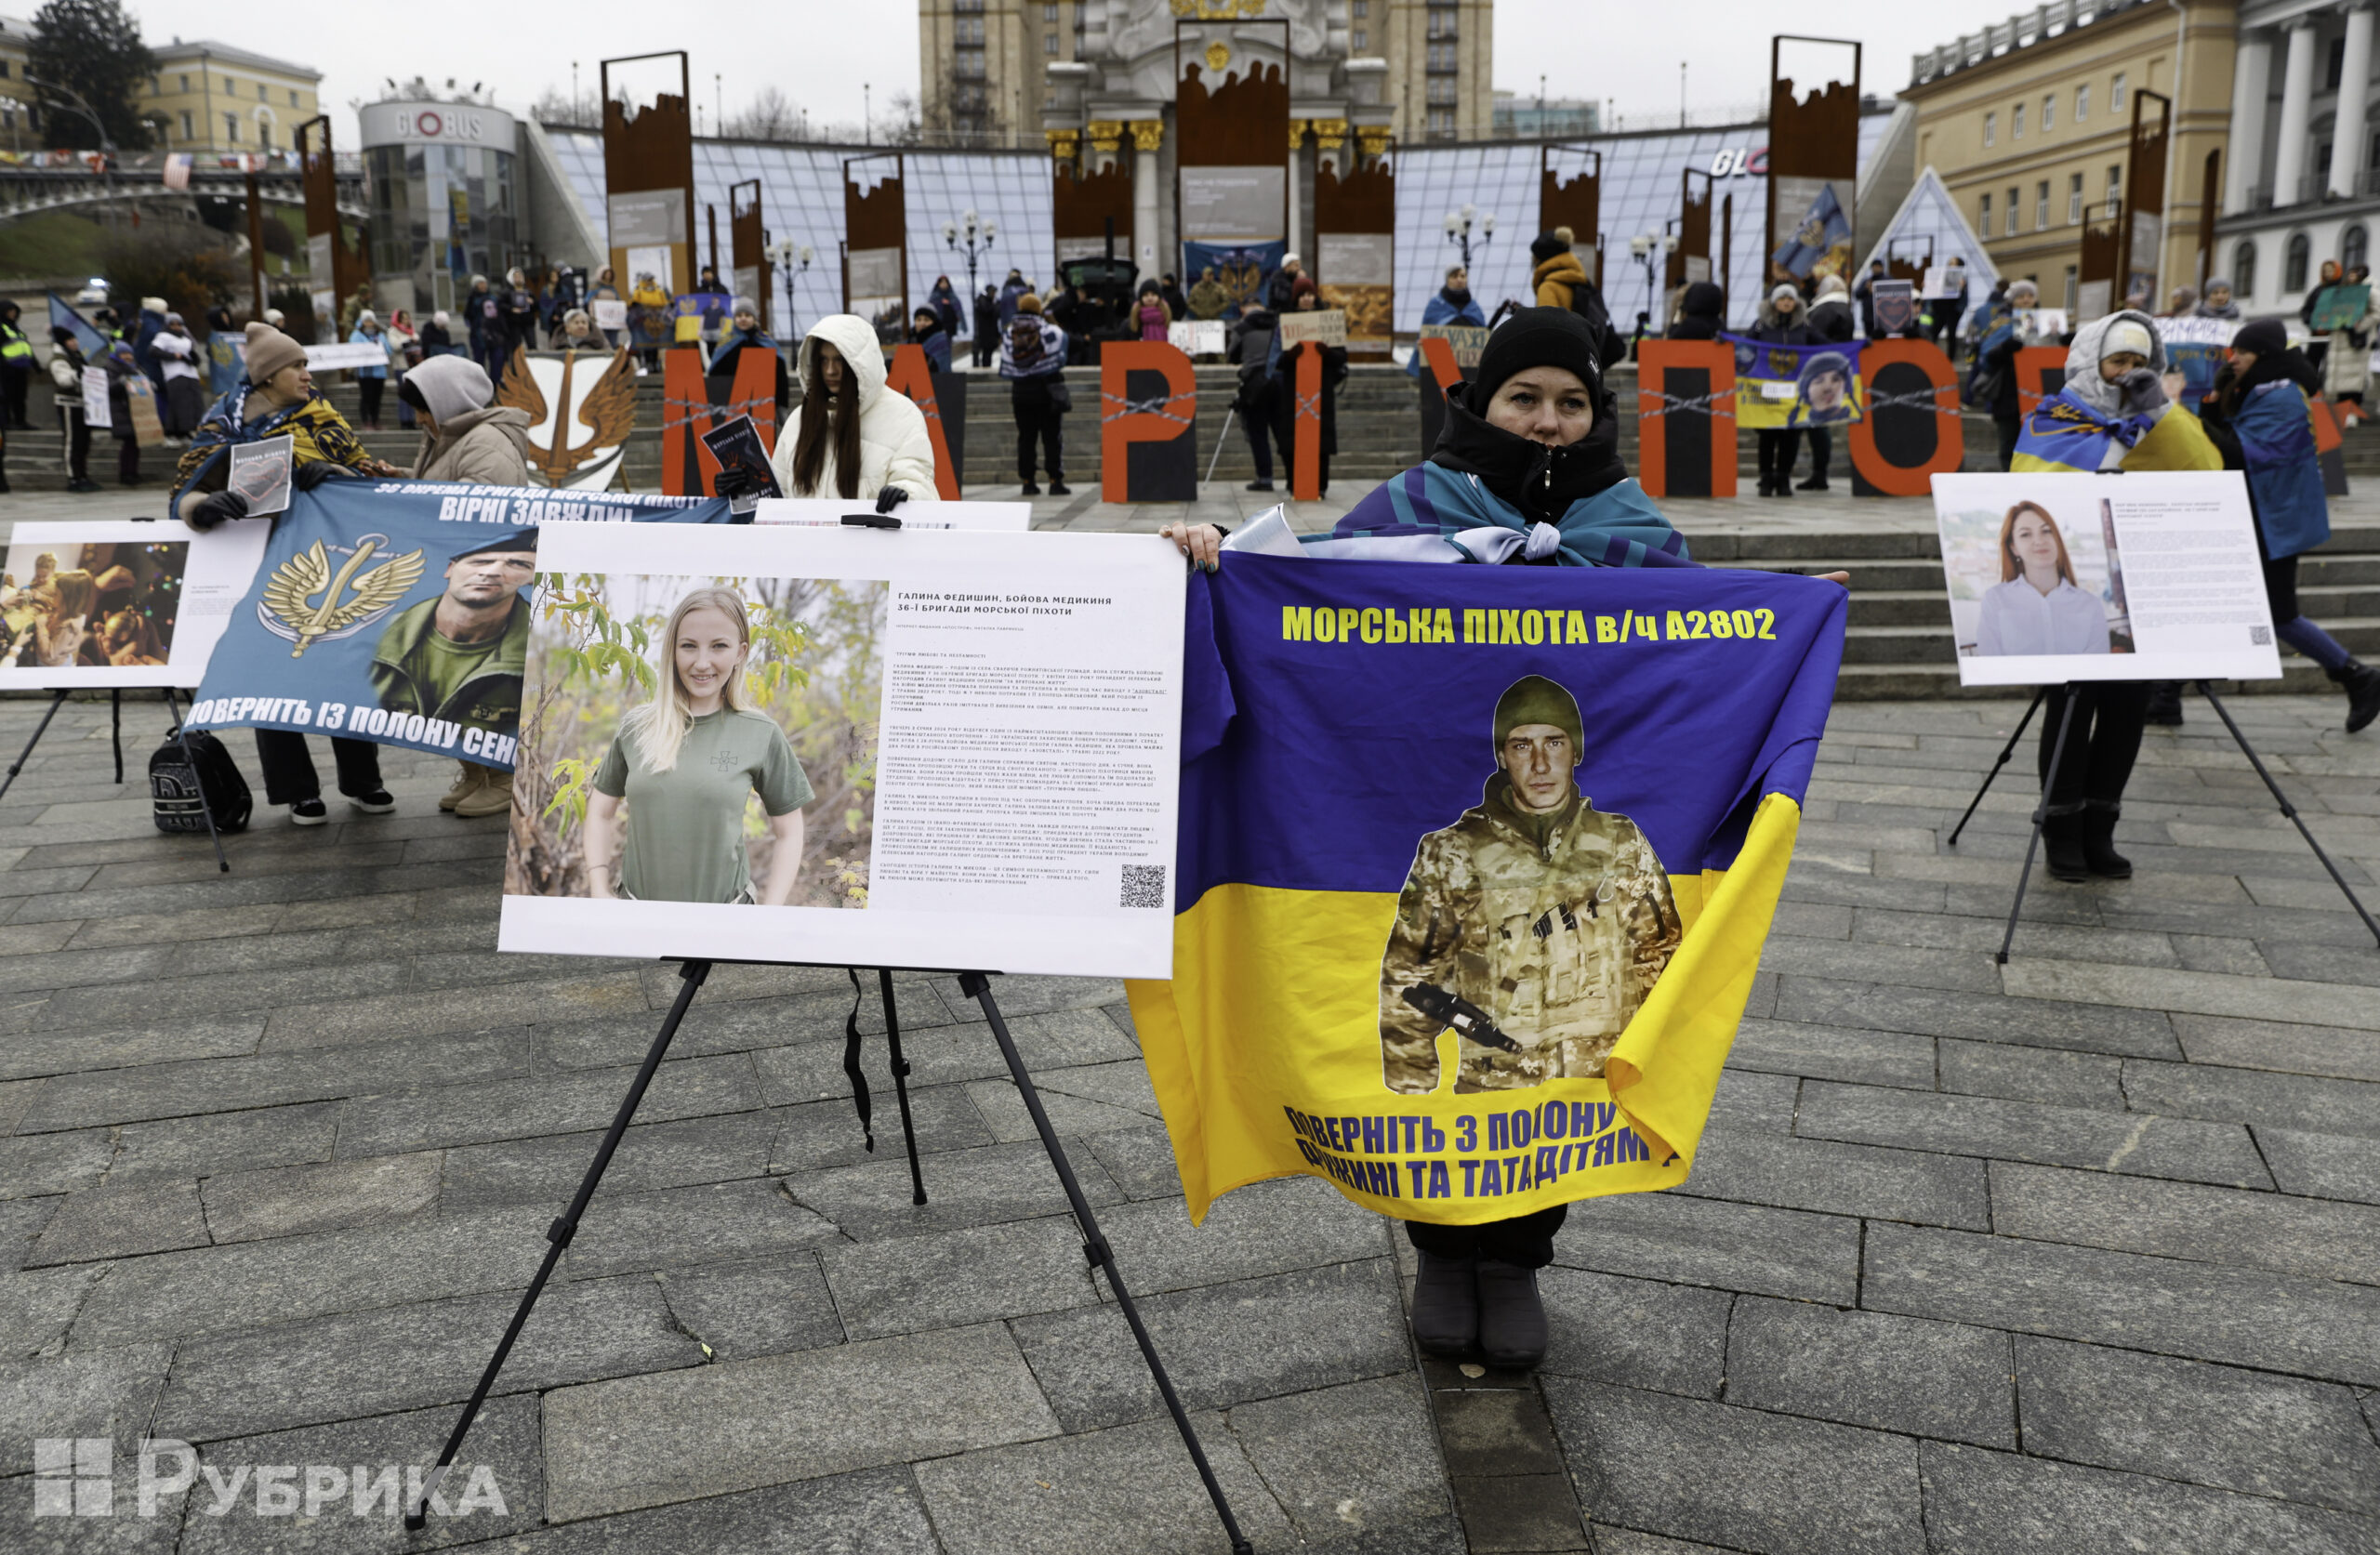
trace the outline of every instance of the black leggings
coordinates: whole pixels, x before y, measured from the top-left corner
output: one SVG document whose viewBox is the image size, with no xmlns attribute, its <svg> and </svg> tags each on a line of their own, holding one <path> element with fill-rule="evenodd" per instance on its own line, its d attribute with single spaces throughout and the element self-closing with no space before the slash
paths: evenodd
<svg viewBox="0 0 2380 1555">
<path fill-rule="evenodd" d="M 1490 1259 L 1531 1269 L 1543 1268 L 1553 1260 L 1553 1237 L 1566 1220 L 1567 1205 L 1558 1205 L 1551 1208 L 1509 1219 L 1473 1225 L 1445 1225 L 1408 1220 L 1404 1223 L 1409 1241 L 1417 1249 L 1448 1260 Z"/>
<path fill-rule="evenodd" d="M 1763 428 L 1757 430 L 1759 477 L 1764 484 L 1789 485 L 1800 445 L 1801 432 L 1799 428 Z"/>
<path fill-rule="evenodd" d="M 2067 694 L 2063 688 L 2050 688 L 2043 703 L 2038 766 L 2052 813 L 2071 813 L 2089 804 L 2105 809 L 2119 805 L 2142 742 L 2149 695 L 2149 682 L 2096 682 L 2078 686 L 2063 757 L 2054 781 L 2049 768 Z"/>
</svg>

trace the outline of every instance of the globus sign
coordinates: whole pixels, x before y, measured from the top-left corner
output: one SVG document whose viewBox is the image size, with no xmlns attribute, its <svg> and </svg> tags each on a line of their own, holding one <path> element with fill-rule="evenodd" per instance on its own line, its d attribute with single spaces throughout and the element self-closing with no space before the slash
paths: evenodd
<svg viewBox="0 0 2380 1555">
<path fill-rule="evenodd" d="M 1768 165 L 1768 147 L 1763 146 L 1757 149 L 1747 148 L 1723 149 L 1713 154 L 1708 175 L 1713 178 L 1747 176 L 1765 176 Z"/>
<path fill-rule="evenodd" d="M 511 150 L 514 137 L 512 118 L 502 111 L 467 103 L 399 103 L 368 104 L 359 111 L 363 144 L 368 146 L 396 143 L 430 143 L 469 145 L 494 145 L 505 151 Z"/>
</svg>

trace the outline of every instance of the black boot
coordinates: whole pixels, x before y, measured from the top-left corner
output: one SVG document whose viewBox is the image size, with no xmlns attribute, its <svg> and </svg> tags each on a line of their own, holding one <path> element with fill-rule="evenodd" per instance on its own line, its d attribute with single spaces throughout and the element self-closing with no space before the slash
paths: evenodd
<svg viewBox="0 0 2380 1555">
<path fill-rule="evenodd" d="M 1533 1269 L 1485 1258 L 1477 1264 L 1478 1338 L 1482 1352 L 1491 1365 L 1513 1370 L 1530 1370 L 1543 1360 L 1549 1342 L 1547 1320 Z"/>
<path fill-rule="evenodd" d="M 1467 1356 L 1479 1341 L 1481 1312 L 1473 1260 L 1441 1258 L 1426 1251 L 1418 1251 L 1419 1270 L 1416 1281 L 1411 1321 L 1416 1340 L 1426 1353 L 1443 1357 Z"/>
<path fill-rule="evenodd" d="M 1805 492 L 1824 492 L 1831 489 L 1826 474 L 1818 472 L 1799 483 L 1797 489 Z"/>
<path fill-rule="evenodd" d="M 2121 813 L 2120 805 L 2092 800 L 2081 814 L 2073 818 L 2078 823 L 2079 838 L 2089 874 L 2102 878 L 2127 879 L 2133 876 L 2133 866 L 2130 861 L 2116 851 L 2112 845 L 2112 834 Z"/>
<path fill-rule="evenodd" d="M 2342 667 L 2327 672 L 2331 679 L 2341 685 L 2350 701 L 2346 731 L 2356 732 L 2370 725 L 2380 713 L 2380 669 L 2350 658 Z"/>
<path fill-rule="evenodd" d="M 2149 683 L 2146 717 L 2147 723 L 2165 727 L 2182 727 L 2184 723 L 2181 683 L 2177 681 L 2154 681 Z"/>
<path fill-rule="evenodd" d="M 2054 879 L 2069 882 L 2080 882 L 2090 878 L 2091 869 L 2082 841 L 2082 814 L 2079 810 L 2063 813 L 2053 812 L 2045 818 L 2042 833 L 2046 869 Z"/>
</svg>

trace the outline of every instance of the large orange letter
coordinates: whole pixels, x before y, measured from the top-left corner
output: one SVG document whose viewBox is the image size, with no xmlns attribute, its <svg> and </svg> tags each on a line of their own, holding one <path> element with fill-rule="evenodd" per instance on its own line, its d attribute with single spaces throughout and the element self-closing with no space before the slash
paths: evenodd
<svg viewBox="0 0 2380 1555">
<path fill-rule="evenodd" d="M 1323 372 L 1322 347 L 1311 342 L 1299 353 L 1294 378 L 1295 402 L 1292 497 L 1302 502 L 1318 500 L 1321 494 L 1320 460 L 1323 433 L 1322 419 Z"/>
<path fill-rule="evenodd" d="M 1930 494 L 1932 475 L 1958 471 L 1964 458 L 1957 378 L 1945 353 L 1929 340 L 1890 338 L 1867 344 L 1858 358 L 1866 402 L 1865 415 L 1849 426 L 1854 494 L 1921 496 Z"/>
<path fill-rule="evenodd" d="M 960 481 L 949 445 L 931 365 L 920 345 L 906 342 L 896 347 L 886 387 L 909 398 L 919 408 L 926 421 L 935 462 L 936 491 L 942 500 L 956 501 L 961 498 Z"/>
<path fill-rule="evenodd" d="M 1188 501 L 1197 499 L 1196 415 L 1197 389 L 1195 371 L 1188 356 L 1167 341 L 1108 341 L 1100 346 L 1102 499 L 1113 503 Z"/>
<path fill-rule="evenodd" d="M 1739 494 L 1734 350 L 1723 342 L 1646 339 L 1639 348 L 1639 481 L 1649 496 L 1734 496 Z"/>
<path fill-rule="evenodd" d="M 730 385 L 706 376 L 704 347 L 671 347 L 664 350 L 663 493 L 671 495 L 708 495 L 719 468 L 701 440 L 704 434 L 744 415 L 750 415 L 763 448 L 773 452 L 775 434 L 775 362 L 771 355 L 749 349 L 738 352 L 737 369 Z"/>
</svg>

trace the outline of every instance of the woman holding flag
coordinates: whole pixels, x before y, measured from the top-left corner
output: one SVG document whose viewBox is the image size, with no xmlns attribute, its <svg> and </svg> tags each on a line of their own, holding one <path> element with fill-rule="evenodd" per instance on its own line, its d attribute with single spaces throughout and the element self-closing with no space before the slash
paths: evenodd
<svg viewBox="0 0 2380 1555">
<path fill-rule="evenodd" d="M 2329 538 L 2327 502 L 2311 430 L 2307 395 L 2322 377 L 2288 342 L 2281 321 L 2267 319 L 2245 325 L 2234 337 L 2230 356 L 2202 410 L 2206 433 L 2222 454 L 2224 468 L 2245 471 L 2270 613 L 2277 637 L 2319 665 L 2349 699 L 2346 731 L 2360 731 L 2380 715 L 2380 668 L 2364 665 L 2297 608 L 2298 558 Z"/>
<path fill-rule="evenodd" d="M 2166 355 L 2149 317 L 2128 309 L 2082 327 L 2069 349 L 2063 389 L 2043 400 L 2023 425 L 2011 467 L 2014 473 L 2220 469 L 2224 461 L 2196 418 L 2170 402 L 2162 384 Z M 2068 692 L 2053 688 L 2044 702 L 2040 766 L 2047 812 L 2043 833 L 2049 871 L 2055 879 L 2129 878 L 2133 866 L 2111 846 L 2121 801 L 2140 745 L 2150 690 L 2147 681 L 2097 681 L 2073 687 L 2075 705 L 2062 758 L 2051 769 Z"/>
</svg>

